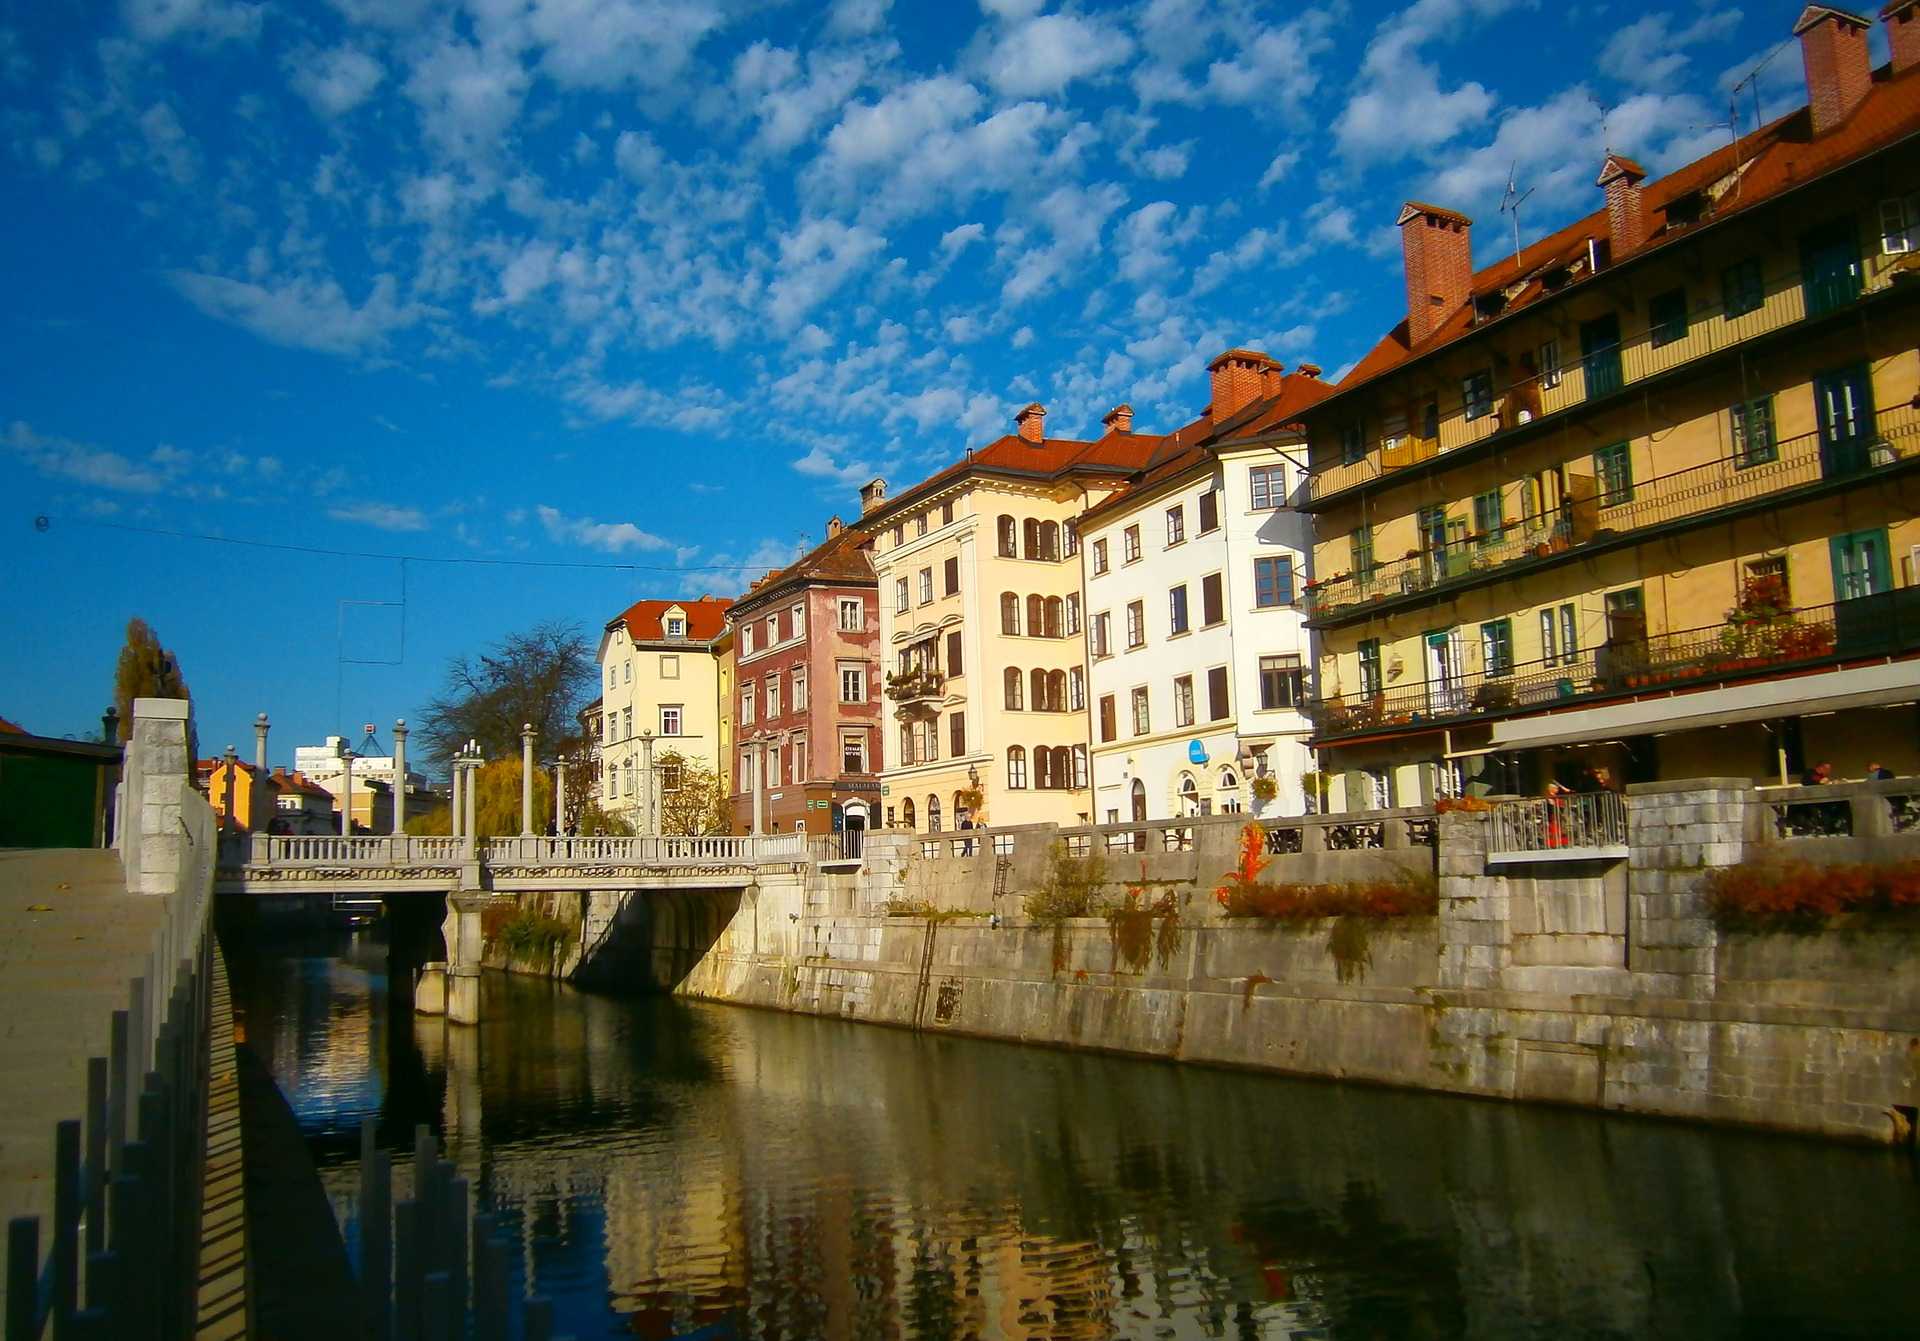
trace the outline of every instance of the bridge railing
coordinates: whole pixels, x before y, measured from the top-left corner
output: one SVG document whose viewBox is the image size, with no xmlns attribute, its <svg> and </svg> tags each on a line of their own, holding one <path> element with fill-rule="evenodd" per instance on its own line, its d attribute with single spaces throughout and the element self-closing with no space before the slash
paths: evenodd
<svg viewBox="0 0 1920 1341">
<path fill-rule="evenodd" d="M 800 860 L 806 858 L 805 835 L 798 833 L 755 835 L 648 835 L 628 837 L 585 837 L 513 836 L 490 839 L 485 849 L 488 866 L 550 864 L 671 866 L 676 864 L 743 863 L 787 859 Z"/>
</svg>

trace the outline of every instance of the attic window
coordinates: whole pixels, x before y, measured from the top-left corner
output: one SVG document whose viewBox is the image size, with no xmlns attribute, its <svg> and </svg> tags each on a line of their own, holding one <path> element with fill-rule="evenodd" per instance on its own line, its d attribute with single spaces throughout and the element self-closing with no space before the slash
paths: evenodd
<svg viewBox="0 0 1920 1341">
<path fill-rule="evenodd" d="M 1683 226 L 1698 223 L 1707 211 L 1707 200 L 1704 192 L 1696 190 L 1677 196 L 1665 206 L 1664 213 L 1668 226 Z"/>
<path fill-rule="evenodd" d="M 685 636 L 685 620 L 678 618 L 668 618 L 665 622 L 666 633 L 669 638 L 681 638 Z"/>
<path fill-rule="evenodd" d="M 1507 297 L 1504 291 L 1496 290 L 1475 296 L 1473 302 L 1476 321 L 1488 321 L 1498 316 L 1506 309 Z"/>
<path fill-rule="evenodd" d="M 1542 273 L 1540 280 L 1543 288 L 1547 291 L 1551 292 L 1562 288 L 1569 283 L 1572 277 L 1571 269 L 1566 266 L 1556 266 Z"/>
</svg>

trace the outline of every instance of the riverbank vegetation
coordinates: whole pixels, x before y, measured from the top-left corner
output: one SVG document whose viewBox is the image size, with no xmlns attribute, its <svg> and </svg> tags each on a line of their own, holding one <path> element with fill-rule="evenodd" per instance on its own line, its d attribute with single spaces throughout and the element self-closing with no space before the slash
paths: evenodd
<svg viewBox="0 0 1920 1341">
<path fill-rule="evenodd" d="M 1709 871 L 1701 883 L 1716 923 L 1724 931 L 1814 933 L 1835 926 L 1837 919 L 1894 919 L 1920 927 L 1920 862 L 1911 861 L 1876 865 L 1846 864 L 1815 866 L 1801 862 L 1750 861 Z"/>
</svg>

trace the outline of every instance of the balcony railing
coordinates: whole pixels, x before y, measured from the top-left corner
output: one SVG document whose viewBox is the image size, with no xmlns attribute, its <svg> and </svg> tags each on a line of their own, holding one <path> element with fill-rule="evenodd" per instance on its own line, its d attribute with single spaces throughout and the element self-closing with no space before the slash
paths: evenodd
<svg viewBox="0 0 1920 1341">
<path fill-rule="evenodd" d="M 1862 470 L 1871 470 L 1920 453 L 1920 411 L 1906 403 L 1877 413 L 1872 432 L 1838 450 L 1823 446 L 1816 432 L 1777 442 L 1769 456 L 1737 454 L 1633 484 L 1626 497 L 1610 504 L 1603 496 L 1592 513 L 1572 507 L 1411 554 L 1407 557 L 1310 585 L 1304 592 L 1308 617 L 1316 619 L 1350 607 L 1452 585 L 1506 564 L 1565 551 L 1594 540 L 1675 521 Z M 1857 470 L 1834 469 L 1837 459 L 1851 455 Z"/>
<path fill-rule="evenodd" d="M 1799 608 L 1767 622 L 1736 621 L 1662 634 L 1551 659 L 1518 664 L 1507 670 L 1466 672 L 1349 702 L 1342 697 L 1310 701 L 1305 709 L 1318 739 L 1485 717 L 1504 717 L 1592 698 L 1628 696 L 1641 692 L 1767 677 L 1782 667 L 1834 659 L 1889 656 L 1920 649 L 1920 587 L 1906 587 L 1826 605 Z"/>
<path fill-rule="evenodd" d="M 884 692 L 889 699 L 897 702 L 904 703 L 941 696 L 944 689 L 944 677 L 939 671 L 921 669 L 889 674 L 886 679 Z"/>
<path fill-rule="evenodd" d="M 1610 791 L 1498 802 L 1491 813 L 1488 841 L 1490 860 L 1543 860 L 1626 855 L 1627 815 L 1622 797 Z"/>
<path fill-rule="evenodd" d="M 1439 422 L 1433 439 L 1381 440 L 1364 459 L 1318 466 L 1310 479 L 1309 498 L 1316 502 L 1418 462 L 1479 442 L 1497 433 L 1665 373 L 1687 362 L 1728 349 L 1850 303 L 1860 296 L 1884 290 L 1903 269 L 1902 258 L 1873 258 L 1863 261 L 1864 283 L 1853 279 L 1845 292 L 1835 291 L 1831 305 L 1808 311 L 1807 290 L 1798 271 L 1778 277 L 1760 308 L 1730 316 L 1718 305 L 1690 314 L 1685 335 L 1655 344 L 1652 329 L 1561 367 L 1500 388 L 1494 412 L 1469 419 L 1457 409 Z"/>
</svg>

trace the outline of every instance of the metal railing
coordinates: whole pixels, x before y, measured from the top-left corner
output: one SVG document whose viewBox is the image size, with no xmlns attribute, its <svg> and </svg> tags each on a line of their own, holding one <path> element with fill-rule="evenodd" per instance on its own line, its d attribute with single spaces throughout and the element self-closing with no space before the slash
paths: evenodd
<svg viewBox="0 0 1920 1341">
<path fill-rule="evenodd" d="M 1623 852 L 1627 842 L 1627 810 L 1622 796 L 1611 792 L 1594 792 L 1496 802 L 1489 816 L 1489 853 L 1540 852 L 1544 853 L 1604 850 Z"/>
<path fill-rule="evenodd" d="M 1303 599 L 1309 619 L 1392 597 L 1447 587 L 1509 564 L 1575 549 L 1591 541 L 1682 519 L 1842 475 L 1860 473 L 1920 452 L 1920 412 L 1906 403 L 1877 412 L 1872 433 L 1838 448 L 1825 448 L 1816 432 L 1774 442 L 1768 454 L 1735 454 L 1633 484 L 1618 501 L 1598 500 L 1596 520 L 1576 529 L 1570 508 L 1495 527 L 1487 533 L 1424 548 L 1399 560 L 1382 562 L 1308 586 Z"/>
<path fill-rule="evenodd" d="M 1504 430 L 1660 375 L 1693 360 L 1734 347 L 1802 321 L 1810 316 L 1803 274 L 1795 271 L 1778 276 L 1758 309 L 1730 315 L 1721 304 L 1689 313 L 1685 335 L 1655 343 L 1655 330 L 1651 328 L 1562 367 L 1508 383 L 1494 391 L 1495 410 L 1469 419 L 1461 409 L 1438 421 L 1435 437 L 1408 441 L 1435 444 L 1421 456 L 1378 439 L 1363 460 L 1335 462 L 1315 470 L 1310 482 L 1309 498 L 1316 502 L 1391 473 L 1388 452 L 1401 451 L 1401 465 L 1471 445 Z M 1818 295 L 1811 315 L 1820 316 L 1888 286 L 1894 269 L 1881 258 L 1868 258 L 1862 265 L 1863 281 L 1851 281 L 1844 289 Z"/>
</svg>

